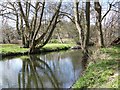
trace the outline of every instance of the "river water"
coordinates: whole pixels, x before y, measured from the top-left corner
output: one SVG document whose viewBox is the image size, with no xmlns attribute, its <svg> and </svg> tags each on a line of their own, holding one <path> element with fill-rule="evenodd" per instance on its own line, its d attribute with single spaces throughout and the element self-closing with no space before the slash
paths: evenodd
<svg viewBox="0 0 120 90">
<path fill-rule="evenodd" d="M 82 61 L 82 54 L 80 50 L 67 50 L 69 51 L 51 52 L 53 53 L 41 54 L 26 56 L 24 56 L 8 57 L 1 60 L 0 61 L 0 89 L 3 88 L 70 88 L 73 84 L 80 76 L 84 68 L 84 65 Z"/>
</svg>

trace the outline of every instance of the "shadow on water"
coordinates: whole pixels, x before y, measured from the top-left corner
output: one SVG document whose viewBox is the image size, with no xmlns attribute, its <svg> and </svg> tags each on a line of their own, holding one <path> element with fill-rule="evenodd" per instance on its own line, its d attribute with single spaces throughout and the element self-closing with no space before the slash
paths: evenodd
<svg viewBox="0 0 120 90">
<path fill-rule="evenodd" d="M 82 60 L 82 55 L 80 51 L 70 51 L 64 52 L 58 52 L 50 53 L 42 55 L 36 55 L 24 56 L 8 58 L 5 59 L 0 61 L 0 89 L 3 88 L 70 88 L 74 82 L 78 79 L 82 72 L 85 68 L 84 68 L 86 64 L 87 63 Z"/>
</svg>

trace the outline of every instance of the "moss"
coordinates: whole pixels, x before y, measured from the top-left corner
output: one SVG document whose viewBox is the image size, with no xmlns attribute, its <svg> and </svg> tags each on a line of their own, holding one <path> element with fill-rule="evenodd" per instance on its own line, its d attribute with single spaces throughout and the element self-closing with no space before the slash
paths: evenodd
<svg viewBox="0 0 120 90">
<path fill-rule="evenodd" d="M 89 63 L 87 68 L 83 76 L 81 76 L 78 80 L 73 86 L 73 88 L 81 88 L 85 87 L 90 88 L 118 88 L 119 83 L 118 80 L 119 82 L 118 77 L 119 75 L 118 74 L 119 70 L 118 72 L 119 63 L 118 65 L 119 61 L 118 63 L 119 60 L 118 60 L 120 57 L 120 48 L 118 45 L 117 47 L 113 46 L 115 47 L 105 48 L 104 48 L 100 50 L 104 53 L 110 54 L 108 55 L 112 58 L 111 59 L 107 59 L 97 60 L 97 62 L 95 63 L 91 62 Z"/>
</svg>

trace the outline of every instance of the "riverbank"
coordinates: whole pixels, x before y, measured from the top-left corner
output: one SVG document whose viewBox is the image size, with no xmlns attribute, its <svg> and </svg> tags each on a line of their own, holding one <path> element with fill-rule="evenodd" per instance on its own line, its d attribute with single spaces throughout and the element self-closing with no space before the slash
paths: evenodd
<svg viewBox="0 0 120 90">
<path fill-rule="evenodd" d="M 73 86 L 72 88 L 117 88 L 119 87 L 120 89 L 120 82 L 117 81 L 120 81 L 119 75 L 118 71 L 119 72 L 120 64 L 119 66 L 120 62 L 120 46 L 112 46 L 114 47 L 104 48 L 99 51 L 99 54 L 95 60 L 96 63 L 95 63 L 92 61 L 90 61 L 86 70 L 84 73 Z"/>
<path fill-rule="evenodd" d="M 15 44 L 0 44 L 0 55 L 3 57 L 8 56 L 21 55 L 27 55 L 28 54 L 28 50 L 30 49 L 26 48 L 21 48 L 19 45 Z M 72 47 L 73 46 L 75 45 L 72 44 L 48 44 L 46 45 L 42 48 L 39 50 L 40 51 L 36 53 L 46 52 L 49 52 L 62 50 L 66 50 Z"/>
</svg>

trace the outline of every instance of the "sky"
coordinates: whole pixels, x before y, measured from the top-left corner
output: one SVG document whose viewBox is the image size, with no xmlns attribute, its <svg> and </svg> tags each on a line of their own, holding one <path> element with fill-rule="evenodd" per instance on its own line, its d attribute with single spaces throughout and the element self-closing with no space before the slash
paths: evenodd
<svg viewBox="0 0 120 90">
<path fill-rule="evenodd" d="M 108 1 L 111 2 L 114 0 L 99 0 L 101 4 L 101 6 L 102 4 L 104 8 L 103 13 L 104 14 L 106 12 L 107 4 L 106 4 Z M 63 0 L 63 2 L 72 2 L 74 0 Z M 2 25 L 2 19 L 0 15 L 0 28 Z M 60 1 L 58 0 L 45 0 L 49 2 L 54 1 Z M 0 0 L 0 3 L 7 1 L 5 0 Z M 12 1 L 12 2 L 17 0 L 10 0 L 8 1 Z M 15 26 L 13 25 L 15 24 L 11 23 L 11 26 Z M 116 0 L 113 2 L 119 1 L 120 1 L 120 0 Z M 9 22 L 13 22 L 10 20 L 9 20 Z M 87 0 L 82 0 L 85 1 Z"/>
<path fill-rule="evenodd" d="M 110 2 L 114 0 L 99 0 L 101 2 L 105 2 L 110 1 Z M 63 0 L 63 2 L 72 2 L 74 0 Z M 49 2 L 59 1 L 60 0 L 45 0 Z M 6 2 L 7 0 L 0 0 L 0 2 Z M 9 0 L 9 1 L 13 2 L 17 0 L 15 0 Z M 82 1 L 87 1 L 85 0 L 79 0 Z M 115 0 L 116 1 L 120 1 L 120 0 Z M 96 1 L 98 1 L 98 0 L 94 0 Z M 93 1 L 93 0 L 89 0 L 92 1 Z M 34 1 L 36 0 L 32 0 Z M 40 0 L 40 1 L 41 1 L 42 0 Z"/>
</svg>

